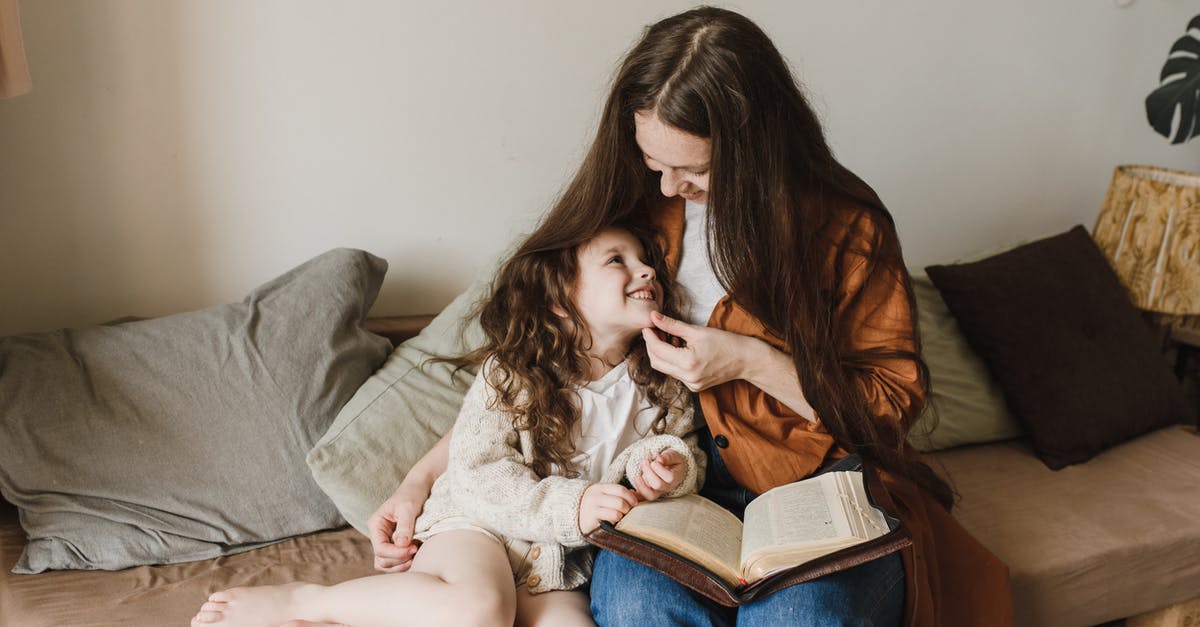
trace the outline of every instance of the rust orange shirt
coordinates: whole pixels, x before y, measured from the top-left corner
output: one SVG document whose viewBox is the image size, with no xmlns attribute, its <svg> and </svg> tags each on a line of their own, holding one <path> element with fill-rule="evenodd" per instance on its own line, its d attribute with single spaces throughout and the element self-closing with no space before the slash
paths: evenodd
<svg viewBox="0 0 1200 627">
<path fill-rule="evenodd" d="M 1011 586 L 1007 566 L 973 538 L 936 500 L 910 480 L 880 472 L 888 494 L 883 506 L 903 521 L 913 536 L 913 546 L 902 552 L 906 575 L 905 626 L 1012 626 Z M 829 458 L 845 455 L 819 421 L 811 422 L 744 380 L 733 380 L 698 393 L 711 433 L 725 435 L 729 442 L 721 456 L 738 483 L 758 493 L 810 475 Z M 843 353 L 874 348 L 916 351 L 912 310 L 903 281 L 868 280 L 869 266 L 864 255 L 848 252 L 839 258 L 840 251 L 869 251 L 876 226 L 865 210 L 847 206 L 840 220 L 825 232 L 827 277 L 813 279 L 838 282 L 827 287 L 835 296 L 834 331 Z M 865 363 L 846 364 L 847 372 L 875 420 L 894 421 L 905 434 L 925 401 L 916 361 L 901 359 L 879 359 Z M 791 352 L 746 310 L 726 296 L 714 308 L 708 326 L 759 338 L 785 352 Z M 664 240 L 669 269 L 677 269 L 683 234 L 684 202 L 679 198 L 663 201 L 652 218 Z"/>
<path fill-rule="evenodd" d="M 744 380 L 734 380 L 700 392 L 699 399 L 712 434 L 726 436 L 730 444 L 721 453 L 734 478 L 742 485 L 758 493 L 809 476 L 830 457 L 844 456 L 818 419 L 815 423 L 802 417 L 783 404 Z M 827 244 L 826 266 L 843 265 L 826 275 L 841 278 L 840 284 L 827 286 L 836 296 L 834 335 L 846 343 L 841 352 L 881 349 L 901 349 L 916 353 L 912 314 L 903 282 L 867 281 L 868 261 L 862 254 L 844 253 L 839 263 L 838 254 L 841 250 L 869 251 L 876 227 L 866 211 L 849 209 L 822 235 Z M 901 422 L 905 430 L 925 401 L 917 364 L 910 360 L 881 360 L 848 368 L 848 374 L 877 419 Z M 776 337 L 749 313 L 727 296 L 716 304 L 707 325 L 763 340 L 787 354 L 790 350 Z M 668 264 L 673 271 L 677 266 L 683 231 L 683 201 L 662 204 L 655 219 L 665 239 Z"/>
</svg>

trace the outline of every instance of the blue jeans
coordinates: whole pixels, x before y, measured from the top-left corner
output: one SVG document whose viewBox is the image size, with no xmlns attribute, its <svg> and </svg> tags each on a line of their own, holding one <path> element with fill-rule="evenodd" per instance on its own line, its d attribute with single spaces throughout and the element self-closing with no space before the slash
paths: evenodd
<svg viewBox="0 0 1200 627">
<path fill-rule="evenodd" d="M 655 570 L 607 551 L 600 551 L 596 557 L 590 591 L 593 616 L 600 627 L 660 625 L 699 626 L 773 626 L 795 625 L 880 626 L 893 627 L 901 624 L 904 610 L 905 575 L 900 554 L 894 553 L 850 569 L 780 590 L 754 602 L 737 608 L 724 607 L 690 590 Z M 703 494 L 741 517 L 746 504 L 756 495 L 734 482 L 708 432 L 701 432 L 701 443 L 709 454 L 709 463 Z"/>
</svg>

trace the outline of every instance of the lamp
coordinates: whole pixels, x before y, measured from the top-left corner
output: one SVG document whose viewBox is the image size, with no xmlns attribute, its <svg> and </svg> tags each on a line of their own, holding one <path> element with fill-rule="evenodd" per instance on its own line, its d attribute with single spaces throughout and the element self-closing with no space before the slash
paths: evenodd
<svg viewBox="0 0 1200 627">
<path fill-rule="evenodd" d="M 1200 320 L 1200 182 L 1200 174 L 1149 166 L 1123 165 L 1116 168 L 1093 232 L 1093 238 L 1104 253 L 1127 288 L 1135 305 L 1142 310 L 1167 315 L 1164 321 L 1172 326 L 1196 327 Z"/>
</svg>

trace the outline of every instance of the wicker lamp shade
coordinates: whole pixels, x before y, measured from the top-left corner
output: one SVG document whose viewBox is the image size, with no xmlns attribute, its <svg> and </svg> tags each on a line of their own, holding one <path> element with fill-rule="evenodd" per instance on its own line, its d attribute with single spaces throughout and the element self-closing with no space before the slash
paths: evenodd
<svg viewBox="0 0 1200 627">
<path fill-rule="evenodd" d="M 1136 306 L 1144 310 L 1176 316 L 1200 315 L 1200 174 L 1147 166 L 1123 165 L 1117 167 L 1093 231 L 1093 237 L 1127 287 Z"/>
</svg>

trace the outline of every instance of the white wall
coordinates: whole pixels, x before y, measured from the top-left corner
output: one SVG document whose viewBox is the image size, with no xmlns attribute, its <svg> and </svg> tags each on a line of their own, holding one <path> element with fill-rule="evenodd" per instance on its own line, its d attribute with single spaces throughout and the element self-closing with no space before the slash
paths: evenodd
<svg viewBox="0 0 1200 627">
<path fill-rule="evenodd" d="M 86 324 L 126 315 L 158 315 L 237 300 L 253 286 L 332 246 L 354 246 L 374 252 L 392 263 L 376 315 L 437 310 L 491 261 L 513 235 L 530 227 L 558 192 L 588 144 L 614 65 L 649 22 L 691 6 L 686 1 L 570 3 L 553 0 L 436 2 L 277 0 L 27 0 L 22 3 L 25 37 L 36 88 L 31 95 L 0 103 L 0 334 Z M 1174 148 L 1151 130 L 1141 109 L 1170 47 L 1198 8 L 1194 0 L 1139 0 L 1124 8 L 1109 0 L 776 2 L 748 0 L 734 5 L 765 28 L 792 63 L 824 118 L 839 158 L 874 185 L 897 216 L 909 263 L 920 266 L 1093 220 L 1115 164 L 1135 163 L 1200 170 L 1200 139 Z"/>
</svg>

